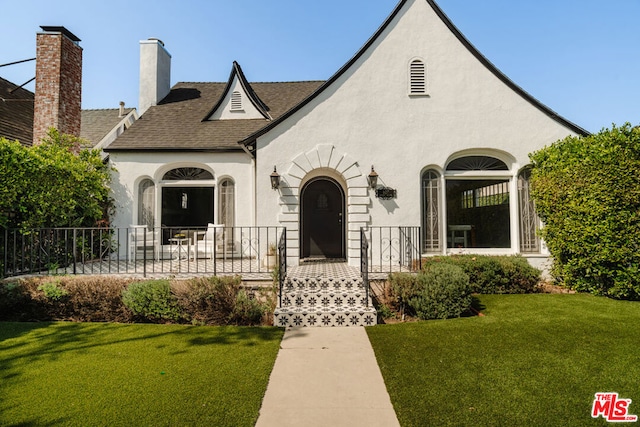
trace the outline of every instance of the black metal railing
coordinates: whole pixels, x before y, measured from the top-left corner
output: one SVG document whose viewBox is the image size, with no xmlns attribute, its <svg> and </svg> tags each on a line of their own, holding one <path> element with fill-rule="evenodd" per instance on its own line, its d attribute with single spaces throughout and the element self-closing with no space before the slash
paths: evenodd
<svg viewBox="0 0 640 427">
<path fill-rule="evenodd" d="M 0 276 L 7 277 L 29 274 L 143 274 L 188 274 L 239 275 L 256 274 L 268 279 L 276 266 L 275 251 L 284 228 L 275 226 L 227 227 L 222 226 L 204 227 L 162 227 L 132 226 L 124 228 L 48 228 L 28 230 L 4 229 L 0 234 L 1 267 Z M 286 247 L 286 238 L 283 243 Z"/>
<path fill-rule="evenodd" d="M 374 226 L 361 229 L 361 240 L 367 239 L 367 254 L 361 253 L 361 259 L 367 258 L 367 271 L 370 273 L 388 273 L 402 271 L 418 271 L 421 267 L 420 233 L 422 229 L 418 226 Z"/>
<path fill-rule="evenodd" d="M 287 256 L 286 233 L 286 228 L 284 228 L 281 233 L 277 249 L 278 257 L 278 306 L 281 307 L 282 305 L 282 295 L 287 269 Z"/>
<path fill-rule="evenodd" d="M 369 242 L 364 228 L 360 228 L 360 237 L 361 243 L 360 248 L 361 270 L 361 275 L 363 280 L 363 284 L 365 288 L 366 296 L 366 304 L 368 308 L 369 296 L 369 279 L 368 275 L 369 271 L 369 266 L 368 262 L 369 258 Z"/>
</svg>

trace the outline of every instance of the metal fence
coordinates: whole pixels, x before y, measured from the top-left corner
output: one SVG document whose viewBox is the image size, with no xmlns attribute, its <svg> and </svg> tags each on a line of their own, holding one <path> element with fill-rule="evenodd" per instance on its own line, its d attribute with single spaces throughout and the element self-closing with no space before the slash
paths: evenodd
<svg viewBox="0 0 640 427">
<path fill-rule="evenodd" d="M 375 226 L 361 229 L 361 241 L 367 241 L 366 253 L 362 248 L 362 254 L 367 253 L 366 266 L 368 273 L 387 273 L 405 271 L 411 272 L 420 270 L 421 266 L 421 247 L 420 243 L 421 229 L 419 226 Z M 364 243 L 360 243 L 363 249 Z M 364 259 L 364 254 L 360 256 Z"/>
<path fill-rule="evenodd" d="M 236 227 L 215 226 L 211 227 L 159 227 L 134 226 L 125 228 L 46 228 L 29 230 L 5 229 L 0 233 L 0 274 L 4 277 L 32 274 L 143 274 L 174 274 L 253 275 L 257 278 L 270 279 L 276 264 L 279 239 L 286 231 L 284 227 L 268 226 Z"/>
</svg>

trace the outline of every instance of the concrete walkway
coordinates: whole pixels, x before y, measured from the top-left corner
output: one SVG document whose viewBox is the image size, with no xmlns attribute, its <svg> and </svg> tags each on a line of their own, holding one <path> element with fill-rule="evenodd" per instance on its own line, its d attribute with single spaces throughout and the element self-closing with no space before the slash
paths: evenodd
<svg viewBox="0 0 640 427">
<path fill-rule="evenodd" d="M 399 425 L 364 327 L 307 327 L 286 329 L 260 412 L 256 427 L 310 426 L 387 427 Z"/>
</svg>

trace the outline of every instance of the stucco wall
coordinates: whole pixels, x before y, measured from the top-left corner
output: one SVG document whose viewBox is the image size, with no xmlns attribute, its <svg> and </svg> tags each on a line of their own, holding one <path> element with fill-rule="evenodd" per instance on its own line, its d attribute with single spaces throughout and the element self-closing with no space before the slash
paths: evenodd
<svg viewBox="0 0 640 427">
<path fill-rule="evenodd" d="M 257 144 L 258 160 L 256 186 L 257 209 L 262 223 L 286 225 L 289 230 L 291 253 L 297 252 L 297 198 L 303 181 L 318 168 L 331 168 L 340 176 L 347 190 L 350 240 L 348 244 L 351 264 L 356 262 L 354 232 L 362 225 L 421 225 L 421 173 L 428 166 L 444 169 L 450 159 L 460 153 L 493 155 L 506 158 L 514 174 L 528 163 L 528 153 L 571 134 L 570 130 L 546 115 L 503 83 L 468 51 L 437 16 L 425 0 L 410 0 L 381 35 L 356 63 L 319 96 L 283 123 L 259 139 Z M 428 96 L 408 96 L 408 66 L 413 58 L 422 58 L 426 63 Z M 397 189 L 397 198 L 389 201 L 377 200 L 366 186 L 366 177 L 373 164 L 383 185 Z M 270 189 L 268 176 L 276 165 L 284 183 L 277 192 Z M 336 165 L 330 164 L 333 154 L 343 160 Z"/>
<path fill-rule="evenodd" d="M 217 184 L 222 178 L 229 177 L 235 181 L 235 199 L 236 225 L 255 225 L 254 214 L 252 160 L 244 152 L 230 153 L 169 153 L 111 152 L 110 161 L 116 170 L 113 174 L 112 188 L 116 202 L 116 214 L 112 224 L 117 227 L 127 227 L 137 223 L 137 191 L 138 185 L 144 178 L 151 178 L 156 184 L 156 218 L 160 218 L 161 194 L 161 181 L 163 174 L 172 169 L 180 167 L 198 167 L 210 171 L 213 175 L 216 188 L 214 199 L 214 213 L 217 222 L 218 214 L 218 198 Z"/>
</svg>

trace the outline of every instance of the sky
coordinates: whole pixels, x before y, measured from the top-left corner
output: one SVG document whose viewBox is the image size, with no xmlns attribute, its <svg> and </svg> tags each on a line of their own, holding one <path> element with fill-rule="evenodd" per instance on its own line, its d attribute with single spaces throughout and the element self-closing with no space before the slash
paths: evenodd
<svg viewBox="0 0 640 427">
<path fill-rule="evenodd" d="M 171 85 L 180 82 L 227 82 L 234 59 L 239 62 L 250 82 L 314 80 L 327 80 L 362 47 L 395 8 L 399 0 L 156 0 L 149 2 L 129 0 L 92 1 L 86 0 L 0 0 L 3 28 L 0 45 L 0 65 L 35 57 L 35 37 L 41 26 L 64 26 L 83 41 L 83 82 L 82 105 L 83 109 L 116 108 L 121 100 L 129 107 L 138 105 L 139 65 L 139 41 L 153 37 L 161 39 L 172 56 Z M 591 132 L 630 122 L 635 125 L 640 123 L 640 0 L 435 0 L 455 25 L 476 48 L 514 82 L 558 114 Z M 35 76 L 35 60 L 24 64 L 0 67 L 0 76 L 19 85 Z M 34 82 L 24 87 L 34 92 Z"/>
</svg>

